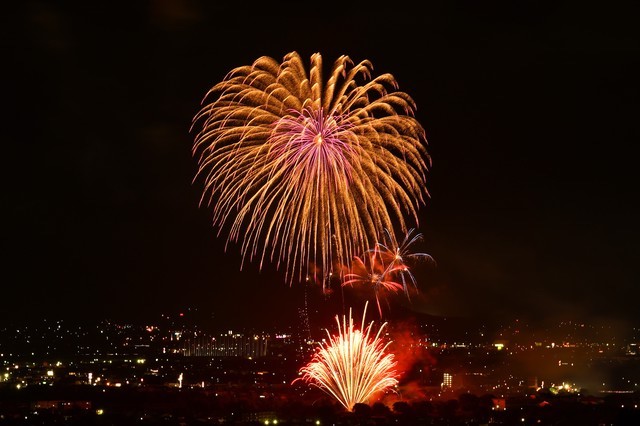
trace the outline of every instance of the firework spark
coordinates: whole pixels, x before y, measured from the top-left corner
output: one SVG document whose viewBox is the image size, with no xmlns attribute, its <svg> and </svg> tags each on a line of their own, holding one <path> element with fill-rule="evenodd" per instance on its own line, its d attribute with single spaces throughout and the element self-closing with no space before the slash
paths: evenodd
<svg viewBox="0 0 640 426">
<path fill-rule="evenodd" d="M 363 257 L 355 256 L 352 262 L 349 272 L 344 275 L 343 286 L 361 286 L 372 289 L 374 293 L 379 313 L 382 317 L 382 308 L 379 300 L 387 293 L 391 292 L 396 293 L 403 288 L 402 284 L 396 281 L 396 271 L 403 266 L 397 266 L 394 268 L 392 264 L 386 265 L 376 244 L 376 248 L 367 252 Z"/>
<path fill-rule="evenodd" d="M 387 348 L 391 341 L 385 343 L 380 336 L 387 323 L 383 323 L 374 336 L 372 332 L 373 321 L 365 327 L 365 319 L 367 306 L 366 302 L 362 320 L 363 331 L 356 329 L 350 310 L 348 319 L 343 315 L 342 323 L 337 315 L 336 320 L 338 327 L 338 335 L 332 336 L 327 329 L 328 341 L 321 343 L 311 362 L 299 370 L 302 375 L 293 382 L 301 380 L 319 388 L 339 401 L 346 409 L 351 411 L 356 403 L 365 403 L 377 394 L 398 385 L 398 375 L 395 370 L 396 362 L 393 354 L 387 352 Z"/>
<path fill-rule="evenodd" d="M 213 205 L 213 223 L 218 229 L 218 235 L 228 226 L 227 244 L 239 241 L 243 266 L 246 261 L 259 261 L 260 270 L 267 260 L 285 268 L 288 284 L 306 279 L 317 266 L 319 276 L 311 278 L 326 286 L 329 278 L 343 264 L 373 245 L 384 228 L 393 229 L 393 222 L 403 231 L 409 218 L 417 223 L 417 210 L 428 196 L 425 186 L 425 174 L 431 161 L 426 151 L 425 131 L 415 118 L 415 103 L 409 95 L 400 91 L 394 77 L 387 73 L 371 78 L 372 64 L 366 60 L 356 64 L 347 56 L 340 56 L 334 63 L 327 82 L 322 79 L 323 64 L 321 54 L 312 54 L 308 73 L 298 52 L 290 52 L 281 63 L 269 57 L 260 57 L 252 65 L 235 68 L 205 94 L 200 111 L 194 116 L 192 129 L 199 127 L 193 146 L 193 154 L 198 160 L 199 169 L 194 179 L 202 178 L 204 182 L 201 204 Z"/>
<path fill-rule="evenodd" d="M 422 233 L 414 233 L 415 229 L 412 228 L 407 231 L 402 242 L 399 245 L 394 235 L 385 228 L 385 237 L 383 241 L 376 244 L 376 250 L 379 254 L 381 261 L 386 266 L 385 273 L 398 278 L 401 282 L 405 294 L 409 295 L 408 281 L 410 281 L 414 288 L 418 287 L 414 276 L 411 271 L 411 267 L 415 262 L 428 260 L 433 261 L 433 257 L 427 253 L 421 252 L 412 252 L 412 246 L 423 239 Z"/>
<path fill-rule="evenodd" d="M 414 228 L 407 231 L 402 243 L 398 244 L 393 234 L 385 228 L 385 237 L 382 242 L 378 242 L 373 249 L 368 250 L 363 257 L 355 256 L 352 262 L 348 273 L 344 274 L 342 285 L 361 286 L 373 289 L 379 312 L 382 317 L 382 311 L 380 300 L 388 293 L 396 293 L 402 290 L 409 298 L 409 281 L 417 291 L 417 284 L 410 267 L 416 261 L 429 259 L 434 260 L 428 253 L 412 252 L 412 246 L 422 239 L 422 234 L 414 234 Z"/>
</svg>

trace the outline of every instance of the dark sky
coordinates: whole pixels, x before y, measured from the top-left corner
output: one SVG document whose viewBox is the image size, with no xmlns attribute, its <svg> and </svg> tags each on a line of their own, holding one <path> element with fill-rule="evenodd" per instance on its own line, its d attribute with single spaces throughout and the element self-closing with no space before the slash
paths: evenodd
<svg viewBox="0 0 640 426">
<path fill-rule="evenodd" d="M 201 186 L 191 183 L 197 166 L 191 155 L 190 123 L 206 91 L 234 67 L 249 64 L 263 54 L 279 59 L 295 49 L 305 58 L 318 51 L 328 64 L 342 54 L 372 61 L 375 75 L 390 72 L 417 103 L 417 118 L 425 128 L 433 163 L 426 180 L 431 197 L 420 213 L 419 230 L 425 238 L 420 248 L 433 256 L 438 266 L 416 269 L 420 294 L 409 301 L 394 301 L 393 309 L 438 315 L 487 315 L 504 318 L 640 321 L 637 177 L 640 105 L 640 39 L 634 2 L 492 1 L 427 1 L 418 9 L 409 1 L 377 6 L 359 2 L 309 3 L 314 9 L 299 6 L 301 2 L 264 2 L 258 7 L 239 2 L 180 0 L 113 2 L 53 2 L 25 0 L 6 13 L 3 28 L 3 165 L 4 255 L 0 318 L 152 318 L 192 307 L 211 314 L 215 321 L 231 324 L 266 324 L 294 317 L 302 302 L 303 287 L 285 285 L 283 273 L 268 268 L 258 274 L 256 264 L 239 271 L 240 255 L 235 246 L 224 252 L 224 238 L 217 238 L 209 210 L 198 206 Z M 332 311 L 339 295 L 326 299 L 312 288 L 307 290 L 312 309 Z"/>
</svg>

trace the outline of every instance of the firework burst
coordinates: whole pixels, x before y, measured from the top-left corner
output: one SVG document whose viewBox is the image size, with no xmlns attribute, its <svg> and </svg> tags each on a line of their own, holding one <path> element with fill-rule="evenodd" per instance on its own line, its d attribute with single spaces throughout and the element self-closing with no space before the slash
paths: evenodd
<svg viewBox="0 0 640 426">
<path fill-rule="evenodd" d="M 414 229 L 408 230 L 402 242 L 398 244 L 393 234 L 385 228 L 385 238 L 376 244 L 374 248 L 369 250 L 361 257 L 355 256 L 347 273 L 344 274 L 343 286 L 362 286 L 373 290 L 380 315 L 382 317 L 382 309 L 380 300 L 390 293 L 397 293 L 402 290 L 409 298 L 410 292 L 409 282 L 417 292 L 417 284 L 411 269 L 414 262 L 424 260 L 434 260 L 428 253 L 412 252 L 412 246 L 422 239 L 422 234 L 414 234 Z"/>
<path fill-rule="evenodd" d="M 396 279 L 396 269 L 401 268 L 401 265 L 394 268 L 392 264 L 386 265 L 376 245 L 376 248 L 367 252 L 363 257 L 355 256 L 351 264 L 349 272 L 344 275 L 343 286 L 361 286 L 373 290 L 380 316 L 382 316 L 382 309 L 380 301 L 387 293 L 396 293 L 404 288 Z"/>
<path fill-rule="evenodd" d="M 317 270 L 319 275 L 311 278 L 326 285 L 333 272 L 375 243 L 385 228 L 394 229 L 393 224 L 404 230 L 409 218 L 417 223 L 417 210 L 428 196 L 425 186 L 425 176 L 430 160 L 426 150 L 425 131 L 414 117 L 415 103 L 409 95 L 398 90 L 397 80 L 389 73 L 371 78 L 372 64 L 366 60 L 356 64 L 347 56 L 341 56 L 334 62 L 328 80 L 324 81 L 322 56 L 317 53 L 312 55 L 308 73 L 298 53 L 292 52 L 284 56 L 282 63 L 268 57 L 260 57 L 252 65 L 235 68 L 205 95 L 201 109 L 194 117 L 192 129 L 198 128 L 193 147 L 193 154 L 198 160 L 199 169 L 194 179 L 202 178 L 204 183 L 201 204 L 213 205 L 213 223 L 220 234 L 225 227 L 229 228 L 227 242 L 239 242 L 243 261 L 258 261 L 260 269 L 267 260 L 286 270 L 285 279 L 290 283 L 306 279 Z"/>
<path fill-rule="evenodd" d="M 385 229 L 385 237 L 382 242 L 376 243 L 376 250 L 380 258 L 383 265 L 386 265 L 385 273 L 394 277 L 402 283 L 402 288 L 409 297 L 409 282 L 417 289 L 417 284 L 411 268 L 416 262 L 423 261 L 433 261 L 433 257 L 427 253 L 421 252 L 414 252 L 413 247 L 417 242 L 422 241 L 423 237 L 422 233 L 415 233 L 415 229 L 412 228 L 407 231 L 400 245 L 392 233 Z"/>
<path fill-rule="evenodd" d="M 348 321 L 344 315 L 341 323 L 339 316 L 335 316 L 338 328 L 338 335 L 332 335 L 326 330 L 328 338 L 326 342 L 321 343 L 311 362 L 300 369 L 301 376 L 293 381 L 303 381 L 319 388 L 340 402 L 347 410 L 351 411 L 356 403 L 365 403 L 376 395 L 397 385 L 399 376 L 395 370 L 396 364 L 393 354 L 387 352 L 387 348 L 391 341 L 385 343 L 380 336 L 387 323 L 383 323 L 374 336 L 372 332 L 373 321 L 365 327 L 365 319 L 367 306 L 366 302 L 362 320 L 363 331 L 357 329 L 352 318 L 350 308 Z"/>
</svg>

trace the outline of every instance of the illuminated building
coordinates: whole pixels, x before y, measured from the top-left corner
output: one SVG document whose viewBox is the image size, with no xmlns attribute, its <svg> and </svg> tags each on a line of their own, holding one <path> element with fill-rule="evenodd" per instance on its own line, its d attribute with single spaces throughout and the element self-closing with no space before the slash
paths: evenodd
<svg viewBox="0 0 640 426">
<path fill-rule="evenodd" d="M 444 373 L 443 378 L 442 387 L 445 388 L 452 388 L 453 380 L 453 375 L 449 373 Z"/>
<path fill-rule="evenodd" d="M 215 337 L 206 336 L 190 338 L 184 340 L 183 352 L 185 356 L 236 357 L 243 357 L 254 358 L 266 356 L 268 347 L 269 339 L 269 335 L 246 335 L 229 331 L 228 333 Z"/>
</svg>

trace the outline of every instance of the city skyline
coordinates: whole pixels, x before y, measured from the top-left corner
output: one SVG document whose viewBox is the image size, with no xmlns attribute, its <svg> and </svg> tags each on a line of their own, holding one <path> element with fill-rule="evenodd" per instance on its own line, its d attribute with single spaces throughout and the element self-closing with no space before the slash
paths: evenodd
<svg viewBox="0 0 640 426">
<path fill-rule="evenodd" d="M 332 412 L 343 417 L 349 410 L 333 398 L 298 382 L 300 368 L 314 350 L 305 337 L 287 331 L 271 333 L 204 332 L 199 326 L 166 319 L 164 324 L 135 325 L 111 323 L 73 325 L 60 321 L 49 321 L 39 327 L 0 327 L 0 391 L 3 397 L 0 407 L 0 420 L 19 418 L 25 424 L 42 424 L 62 416 L 67 423 L 73 419 L 115 419 L 132 418 L 149 423 L 183 417 L 185 423 L 212 424 L 231 419 L 244 423 L 259 418 L 285 424 L 302 424 L 300 410 L 312 414 L 319 405 L 333 407 Z M 496 340 L 489 331 L 469 322 L 463 336 L 454 337 L 450 330 L 437 330 L 447 322 L 424 323 L 419 331 L 408 333 L 406 328 L 390 329 L 383 334 L 394 336 L 391 342 L 401 373 L 397 386 L 363 401 L 351 411 L 359 417 L 370 412 L 380 425 L 396 423 L 388 417 L 404 414 L 425 417 L 436 425 L 448 418 L 493 418 L 496 424 L 556 424 L 559 418 L 581 414 L 595 424 L 607 419 L 620 419 L 621 424 L 637 424 L 639 356 L 637 350 L 638 328 L 632 341 L 609 335 L 583 332 L 591 325 L 571 323 L 556 324 L 559 340 L 546 333 L 539 336 L 529 335 L 517 322 Z M 322 424 L 330 424 L 323 409 Z M 187 315 L 174 318 L 183 321 Z"/>
<path fill-rule="evenodd" d="M 278 59 L 296 49 L 304 59 L 319 51 L 329 64 L 341 54 L 372 62 L 375 74 L 390 72 L 417 103 L 416 118 L 425 128 L 432 165 L 426 176 L 427 202 L 420 210 L 417 230 L 425 236 L 419 248 L 435 258 L 414 271 L 419 292 L 406 301 L 403 294 L 389 299 L 391 315 L 520 317 L 539 322 L 570 318 L 638 324 L 638 213 L 632 149 L 638 139 L 639 87 L 638 35 L 628 3 L 600 9 L 587 5 L 495 2 L 481 6 L 468 2 L 433 2 L 421 13 L 407 6 L 393 11 L 391 22 L 382 11 L 346 5 L 336 11 L 319 11 L 311 28 L 307 12 L 286 7 L 247 11 L 239 17 L 233 7 L 197 1 L 134 3 L 125 11 L 111 4 L 87 9 L 29 1 L 11 9 L 9 56 L 9 99 L 2 112 L 9 125 L 6 209 L 9 215 L 0 318 L 137 318 L 190 306 L 242 324 L 292 320 L 305 305 L 329 319 L 351 306 L 358 311 L 365 301 L 348 287 L 323 296 L 318 286 L 285 282 L 284 271 L 249 263 L 241 271 L 238 247 L 224 248 L 225 236 L 217 236 L 208 209 L 199 206 L 201 187 L 191 181 L 198 167 L 191 153 L 194 134 L 188 130 L 206 91 L 230 70 L 266 54 Z"/>
</svg>

